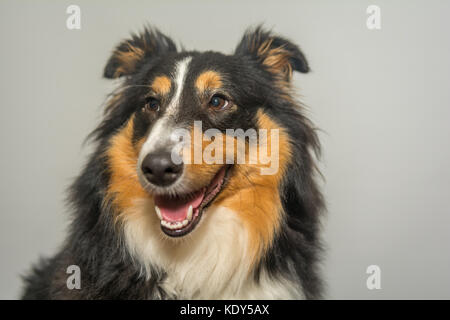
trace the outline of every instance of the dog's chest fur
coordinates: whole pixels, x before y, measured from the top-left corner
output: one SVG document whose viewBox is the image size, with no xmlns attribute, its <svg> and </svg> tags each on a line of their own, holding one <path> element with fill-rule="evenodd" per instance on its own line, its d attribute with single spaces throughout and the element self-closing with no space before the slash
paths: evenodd
<svg viewBox="0 0 450 320">
<path fill-rule="evenodd" d="M 223 207 L 212 207 L 207 210 L 197 230 L 186 238 L 178 239 L 170 239 L 162 235 L 156 216 L 147 214 L 152 210 L 152 202 L 145 200 L 136 202 L 133 212 L 128 212 L 128 217 L 124 223 L 124 238 L 126 246 L 137 264 L 141 266 L 143 274 L 148 277 L 156 273 L 164 274 L 158 286 L 168 298 L 201 299 L 272 299 L 289 298 L 298 299 L 303 297 L 296 284 L 285 280 L 281 275 L 277 277 L 269 276 L 267 272 L 261 270 L 257 281 L 247 250 L 248 240 L 246 230 L 242 225 L 236 213 Z"/>
</svg>

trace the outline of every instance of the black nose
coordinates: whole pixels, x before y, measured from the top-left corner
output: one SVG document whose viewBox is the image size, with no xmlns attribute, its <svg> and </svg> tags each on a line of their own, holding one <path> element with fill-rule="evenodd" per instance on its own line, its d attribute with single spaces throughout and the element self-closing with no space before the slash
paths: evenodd
<svg viewBox="0 0 450 320">
<path fill-rule="evenodd" d="M 183 169 L 183 164 L 175 164 L 172 160 L 171 153 L 161 152 L 152 152 L 145 157 L 142 163 L 141 167 L 144 174 L 147 180 L 151 183 L 155 185 L 162 186 L 167 186 L 173 183 L 181 176 Z"/>
</svg>

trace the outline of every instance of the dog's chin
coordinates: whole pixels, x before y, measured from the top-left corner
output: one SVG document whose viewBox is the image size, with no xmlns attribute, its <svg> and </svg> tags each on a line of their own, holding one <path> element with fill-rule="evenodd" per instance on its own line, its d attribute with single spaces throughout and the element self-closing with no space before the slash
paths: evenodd
<svg viewBox="0 0 450 320">
<path fill-rule="evenodd" d="M 201 220 L 203 212 L 214 200 L 224 187 L 228 178 L 230 166 L 223 166 L 215 175 L 211 180 L 209 184 L 197 190 L 193 190 L 187 194 L 180 195 L 169 192 L 166 194 L 159 192 L 153 194 L 156 212 L 160 221 L 162 232 L 169 237 L 176 238 L 184 236 L 190 233 L 194 230 Z"/>
</svg>

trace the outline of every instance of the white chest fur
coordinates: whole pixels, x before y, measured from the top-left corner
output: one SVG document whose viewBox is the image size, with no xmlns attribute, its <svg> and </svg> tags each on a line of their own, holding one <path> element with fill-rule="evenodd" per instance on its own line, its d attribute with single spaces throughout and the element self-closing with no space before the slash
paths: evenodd
<svg viewBox="0 0 450 320">
<path fill-rule="evenodd" d="M 158 219 L 154 211 L 154 206 L 151 200 L 137 200 L 133 209 L 124 215 L 124 236 L 126 244 L 132 255 L 141 266 L 146 275 L 150 275 L 149 271 L 152 266 L 165 271 L 166 275 L 162 288 L 170 295 L 187 299 L 301 299 L 304 295 L 291 283 L 282 278 L 276 279 L 270 277 L 263 271 L 257 284 L 254 280 L 253 273 L 250 269 L 251 261 L 247 253 L 248 243 L 248 234 L 236 213 L 226 208 L 212 206 L 205 211 L 199 224 L 192 233 L 182 238 L 169 238 L 161 232 Z"/>
</svg>

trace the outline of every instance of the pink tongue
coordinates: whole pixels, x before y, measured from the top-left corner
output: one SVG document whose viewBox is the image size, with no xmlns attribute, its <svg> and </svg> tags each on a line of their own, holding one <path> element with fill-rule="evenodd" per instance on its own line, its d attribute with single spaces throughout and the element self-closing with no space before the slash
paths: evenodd
<svg viewBox="0 0 450 320">
<path fill-rule="evenodd" d="M 192 205 L 194 212 L 196 208 L 198 208 L 203 200 L 204 196 L 204 190 L 198 192 L 191 197 L 183 199 L 184 198 L 180 198 L 165 196 L 154 196 L 155 205 L 159 207 L 162 216 L 164 220 L 171 222 L 180 222 L 187 219 L 188 209 Z"/>
</svg>

